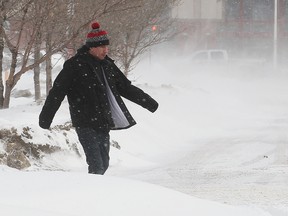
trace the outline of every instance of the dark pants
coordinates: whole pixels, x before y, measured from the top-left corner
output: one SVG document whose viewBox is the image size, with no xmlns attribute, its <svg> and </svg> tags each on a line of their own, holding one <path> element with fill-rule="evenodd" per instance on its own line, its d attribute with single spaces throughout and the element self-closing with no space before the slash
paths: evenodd
<svg viewBox="0 0 288 216">
<path fill-rule="evenodd" d="M 99 174 L 103 175 L 108 168 L 109 166 L 109 160 L 110 140 L 109 131 L 97 131 L 91 128 L 76 128 L 76 131 L 78 135 L 79 140 L 84 150 L 86 157 L 86 161 L 88 165 L 88 172 L 92 174 Z"/>
</svg>

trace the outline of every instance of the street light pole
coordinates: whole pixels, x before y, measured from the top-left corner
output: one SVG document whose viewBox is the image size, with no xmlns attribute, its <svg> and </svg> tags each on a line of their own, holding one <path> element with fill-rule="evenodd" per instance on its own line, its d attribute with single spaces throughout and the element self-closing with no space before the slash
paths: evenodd
<svg viewBox="0 0 288 216">
<path fill-rule="evenodd" d="M 278 45 L 278 0 L 274 0 L 274 35 L 273 52 L 273 65 L 275 70 L 277 67 L 278 60 L 277 59 L 278 55 L 277 57 L 278 51 L 277 47 Z"/>
</svg>

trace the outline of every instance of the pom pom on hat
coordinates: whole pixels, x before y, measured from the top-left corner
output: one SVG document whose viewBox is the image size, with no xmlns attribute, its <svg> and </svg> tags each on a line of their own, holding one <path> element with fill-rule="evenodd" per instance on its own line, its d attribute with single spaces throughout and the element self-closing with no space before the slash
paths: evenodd
<svg viewBox="0 0 288 216">
<path fill-rule="evenodd" d="M 105 31 L 100 29 L 100 24 L 97 22 L 95 22 L 91 24 L 92 29 L 87 35 L 86 42 L 86 46 L 90 48 L 91 47 L 95 47 L 103 45 L 109 45 L 108 33 Z"/>
<path fill-rule="evenodd" d="M 97 22 L 95 22 L 91 24 L 92 29 L 99 29 L 100 28 L 100 24 Z"/>
</svg>

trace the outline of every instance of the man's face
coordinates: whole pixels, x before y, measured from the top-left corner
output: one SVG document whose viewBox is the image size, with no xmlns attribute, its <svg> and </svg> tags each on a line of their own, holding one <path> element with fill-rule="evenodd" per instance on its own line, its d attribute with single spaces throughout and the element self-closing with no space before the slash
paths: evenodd
<svg viewBox="0 0 288 216">
<path fill-rule="evenodd" d="M 99 60 L 103 60 L 108 53 L 108 45 L 100 45 L 102 46 L 95 47 L 91 47 L 89 51 L 90 54 L 96 58 L 101 59 Z"/>
</svg>

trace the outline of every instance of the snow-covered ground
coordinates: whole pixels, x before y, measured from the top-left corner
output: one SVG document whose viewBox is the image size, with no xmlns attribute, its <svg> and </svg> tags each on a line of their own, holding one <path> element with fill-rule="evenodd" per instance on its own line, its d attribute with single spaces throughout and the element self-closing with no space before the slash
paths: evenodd
<svg viewBox="0 0 288 216">
<path fill-rule="evenodd" d="M 33 139 L 35 143 L 51 144 L 66 147 L 67 151 L 44 157 L 41 165 L 34 165 L 25 172 L 13 170 L 4 166 L 0 167 L 0 204 L 1 214 L 10 216 L 27 215 L 86 215 L 90 214 L 109 215 L 158 215 L 249 216 L 288 216 L 288 70 L 284 67 L 274 71 L 269 64 L 255 65 L 243 63 L 219 65 L 193 65 L 185 57 L 180 60 L 174 56 L 162 55 L 152 53 L 150 58 L 142 61 L 129 77 L 138 86 L 154 97 L 160 104 L 158 111 L 153 114 L 128 101 L 127 105 L 138 124 L 131 129 L 111 132 L 111 138 L 120 144 L 121 149 L 111 148 L 111 165 L 105 176 L 88 175 L 84 157 L 80 147 L 81 158 L 68 149 L 66 142 L 67 137 L 77 143 L 77 138 L 74 131 L 64 134 L 53 132 L 53 136 L 48 139 L 48 132 L 38 127 L 38 117 L 41 107 L 34 104 L 33 98 L 11 98 L 11 109 L 0 110 L 0 128 L 13 127 L 19 129 L 28 126 L 33 133 Z M 69 120 L 68 106 L 66 100 L 56 115 L 52 125 L 63 124 Z M 27 72 L 17 84 L 16 89 L 31 89 L 33 85 L 33 75 Z M 61 66 L 54 69 L 59 70 Z"/>
</svg>

